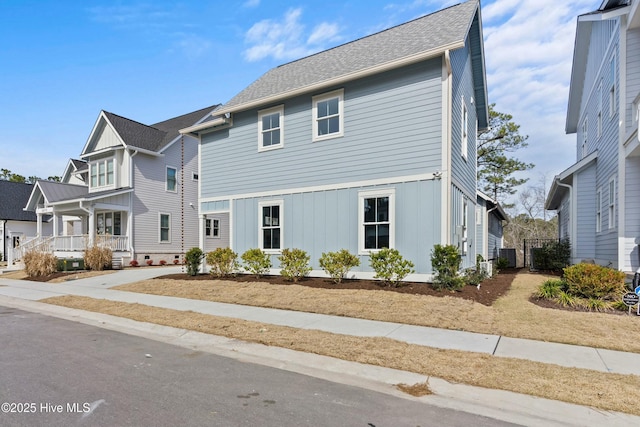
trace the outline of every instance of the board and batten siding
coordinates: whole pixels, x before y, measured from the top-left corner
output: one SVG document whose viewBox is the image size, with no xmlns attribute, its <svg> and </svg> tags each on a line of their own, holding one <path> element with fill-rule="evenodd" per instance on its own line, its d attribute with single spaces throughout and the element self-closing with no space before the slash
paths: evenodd
<svg viewBox="0 0 640 427">
<path fill-rule="evenodd" d="M 626 76 L 625 118 L 626 128 L 626 135 L 630 134 L 635 129 L 637 129 L 637 122 L 633 119 L 636 113 L 633 109 L 633 103 L 636 97 L 640 95 L 640 28 L 635 28 L 627 31 L 626 57 L 627 55 Z"/>
<path fill-rule="evenodd" d="M 462 244 L 466 245 L 467 252 L 462 257 L 462 263 L 461 268 L 467 268 L 475 266 L 476 258 L 476 250 L 475 241 L 476 237 L 475 230 L 475 215 L 476 199 L 470 199 L 461 189 L 452 184 L 451 190 L 452 194 L 451 205 L 451 224 L 452 226 L 450 240 L 452 244 L 458 246 L 462 253 Z M 467 241 L 462 243 L 460 234 L 463 221 L 464 204 L 466 200 L 467 206 L 467 214 L 466 218 L 467 232 Z"/>
<path fill-rule="evenodd" d="M 201 199 L 213 198 L 288 188 L 296 188 L 429 173 L 441 169 L 442 126 L 441 57 L 347 83 L 342 86 L 288 99 L 282 103 L 233 114 L 233 127 L 203 135 L 201 145 Z M 338 89 L 344 89 L 344 136 L 312 142 L 312 97 Z M 258 152 L 258 110 L 284 104 L 283 133 L 284 148 Z"/>
<path fill-rule="evenodd" d="M 413 262 L 418 275 L 431 274 L 430 254 L 434 245 L 439 242 L 440 230 L 440 214 L 441 180 L 426 180 L 375 186 L 346 188 L 323 191 L 313 191 L 294 193 L 273 194 L 268 197 L 243 198 L 232 201 L 234 220 L 233 232 L 234 251 L 240 254 L 251 248 L 258 247 L 259 231 L 259 202 L 282 201 L 282 248 L 303 248 L 311 258 L 310 263 L 315 272 L 320 271 L 319 260 L 323 252 L 346 249 L 360 257 L 361 265 L 351 270 L 355 272 L 371 272 L 368 255 L 359 253 L 359 193 L 363 191 L 381 191 L 394 190 L 395 216 L 392 220 L 395 228 L 395 248 L 399 250 L 403 257 Z M 272 255 L 273 268 L 279 268 L 279 262 L 276 255 Z"/>
<path fill-rule="evenodd" d="M 153 259 L 153 254 L 168 255 L 180 255 L 183 247 L 185 251 L 199 245 L 199 231 L 197 187 L 199 182 L 192 180 L 192 173 L 197 171 L 197 141 L 193 138 L 184 135 L 184 178 L 181 178 L 181 142 L 177 141 L 163 152 L 164 156 L 159 157 L 151 156 L 140 153 L 133 157 L 134 192 L 133 196 L 134 228 L 134 249 L 138 258 L 148 254 L 156 264 L 161 259 Z M 159 217 L 161 213 L 171 215 L 170 232 L 170 243 L 159 243 Z M 177 192 L 166 191 L 166 166 L 177 168 Z M 184 234 L 182 230 L 182 218 L 184 208 Z M 180 195 L 184 188 L 184 199 Z M 173 259 L 164 259 L 170 263 Z M 184 200 L 184 207 L 180 204 Z"/>
<path fill-rule="evenodd" d="M 628 272 L 635 272 L 640 266 L 640 254 L 638 250 L 640 242 L 640 157 L 629 157 L 625 159 L 626 182 L 625 197 L 625 219 L 626 223 L 624 243 L 624 264 L 620 269 Z"/>
</svg>

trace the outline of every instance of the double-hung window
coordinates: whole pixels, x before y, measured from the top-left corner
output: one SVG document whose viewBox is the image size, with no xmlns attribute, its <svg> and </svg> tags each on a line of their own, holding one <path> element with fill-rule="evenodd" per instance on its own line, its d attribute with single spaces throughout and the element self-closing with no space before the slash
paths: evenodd
<svg viewBox="0 0 640 427">
<path fill-rule="evenodd" d="M 371 251 L 375 251 L 385 248 L 394 248 L 394 198 L 395 194 L 394 190 L 388 190 L 386 191 L 364 191 L 359 193 L 359 228 L 360 252 L 365 253 Z"/>
<path fill-rule="evenodd" d="M 609 182 L 608 189 L 608 193 L 609 198 L 608 203 L 609 203 L 608 208 L 608 228 L 612 230 L 615 226 L 615 179 L 611 178 Z"/>
<path fill-rule="evenodd" d="M 159 216 L 159 243 L 170 243 L 171 241 L 170 235 L 170 231 L 171 215 L 170 214 L 160 213 Z"/>
<path fill-rule="evenodd" d="M 216 238 L 220 237 L 220 220 L 218 219 L 206 219 L 205 222 L 205 234 L 207 237 L 211 237 Z"/>
<path fill-rule="evenodd" d="M 602 82 L 601 80 L 598 86 L 598 105 L 597 120 L 597 124 L 596 135 L 598 139 L 602 136 Z"/>
<path fill-rule="evenodd" d="M 113 187 L 115 183 L 114 160 L 113 158 L 109 159 L 105 159 L 90 163 L 90 186 L 92 189 L 97 188 L 104 188 Z"/>
<path fill-rule="evenodd" d="M 582 147 L 581 158 L 583 158 L 587 155 L 588 149 L 588 119 L 589 118 L 585 117 L 582 127 Z"/>
<path fill-rule="evenodd" d="M 283 229 L 283 201 L 259 202 L 259 245 L 262 250 L 269 252 L 278 252 L 282 249 Z"/>
<path fill-rule="evenodd" d="M 468 251 L 468 204 L 467 200 L 463 197 L 462 206 L 461 231 L 462 232 L 461 239 L 461 246 L 462 244 L 461 251 L 462 255 L 466 255 Z"/>
<path fill-rule="evenodd" d="M 616 66 L 615 62 L 616 58 L 615 53 L 611 59 L 609 65 L 609 78 L 610 82 L 609 99 L 609 114 L 612 118 L 615 114 L 617 109 L 616 100 L 616 87 L 615 89 L 616 81 Z"/>
<path fill-rule="evenodd" d="M 602 192 L 600 188 L 596 193 L 596 232 L 601 232 L 602 230 Z"/>
<path fill-rule="evenodd" d="M 177 191 L 177 169 L 172 167 L 167 166 L 166 169 L 166 191 L 175 192 Z"/>
<path fill-rule="evenodd" d="M 468 143 L 468 129 L 469 125 L 468 116 L 468 111 L 463 97 L 462 102 L 462 115 L 461 132 L 462 136 L 461 145 L 461 153 L 462 157 L 466 160 L 467 159 Z"/>
<path fill-rule="evenodd" d="M 339 90 L 328 93 L 312 97 L 313 107 L 313 141 L 317 141 L 337 137 L 343 136 L 344 117 L 343 106 L 344 90 Z"/>
<path fill-rule="evenodd" d="M 262 110 L 258 112 L 259 143 L 258 150 L 263 151 L 283 147 L 284 137 L 284 106 L 279 106 L 270 109 Z"/>
</svg>

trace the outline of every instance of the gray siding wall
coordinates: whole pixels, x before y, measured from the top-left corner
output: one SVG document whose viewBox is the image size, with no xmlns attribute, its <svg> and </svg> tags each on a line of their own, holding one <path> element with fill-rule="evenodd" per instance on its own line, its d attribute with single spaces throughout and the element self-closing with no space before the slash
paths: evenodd
<svg viewBox="0 0 640 427">
<path fill-rule="evenodd" d="M 496 217 L 493 213 L 489 213 L 488 220 L 488 252 L 487 259 L 496 259 L 499 257 L 500 249 L 502 248 L 503 238 L 503 225 L 502 220 Z"/>
<path fill-rule="evenodd" d="M 640 27 L 627 32 L 627 41 L 626 56 L 627 54 L 626 81 L 627 87 L 625 103 L 625 111 L 626 133 L 632 132 L 632 127 L 637 128 L 637 123 L 634 127 L 634 121 L 633 102 L 640 93 Z"/>
<path fill-rule="evenodd" d="M 485 224 L 486 210 L 486 201 L 481 198 L 477 198 L 476 214 L 475 221 L 475 229 L 476 249 L 476 253 L 482 255 L 486 259 L 488 259 L 488 253 L 485 253 L 485 237 L 484 228 L 489 224 Z"/>
<path fill-rule="evenodd" d="M 358 232 L 359 222 L 358 213 L 359 191 L 395 189 L 395 246 L 405 258 L 412 261 L 418 274 L 431 274 L 430 254 L 434 245 L 439 242 L 440 230 L 440 213 L 441 181 L 417 181 L 390 185 L 288 194 L 274 194 L 270 197 L 238 199 L 232 202 L 234 219 L 233 233 L 234 251 L 241 254 L 248 249 L 258 247 L 259 223 L 259 201 L 283 200 L 282 222 L 282 248 L 301 248 L 310 255 L 312 267 L 316 270 L 321 270 L 318 261 L 323 252 L 347 249 L 354 254 L 358 254 Z M 352 270 L 370 272 L 368 256 L 360 254 L 361 266 Z M 279 268 L 279 262 L 276 255 L 272 255 L 273 268 Z"/>
<path fill-rule="evenodd" d="M 442 109 L 441 86 L 441 59 L 439 58 L 344 84 L 344 136 L 312 143 L 312 96 L 328 92 L 338 87 L 284 101 L 284 148 L 258 153 L 257 110 L 274 106 L 269 104 L 258 109 L 235 114 L 233 127 L 202 136 L 201 159 L 202 198 L 330 184 L 432 172 L 441 168 Z"/>
<path fill-rule="evenodd" d="M 626 173 L 625 206 L 625 216 L 626 220 L 625 237 L 625 254 L 629 254 L 625 261 L 624 271 L 630 271 L 635 272 L 640 266 L 640 254 L 638 250 L 638 245 L 640 245 L 640 184 L 640 157 L 630 157 L 625 159 L 626 165 L 625 169 Z"/>
<path fill-rule="evenodd" d="M 451 235 L 451 243 L 459 247 L 462 254 L 462 245 L 466 246 L 467 253 L 462 255 L 462 268 L 474 267 L 476 260 L 475 225 L 475 215 L 476 199 L 471 199 L 461 190 L 457 186 L 453 185 L 451 190 L 452 194 L 451 222 L 452 226 Z M 460 228 L 463 224 L 463 214 L 465 201 L 467 205 L 467 214 L 466 218 L 467 230 L 467 239 L 466 243 L 461 241 Z"/>
<path fill-rule="evenodd" d="M 229 213 L 213 213 L 205 215 L 210 220 L 218 219 L 220 228 L 218 237 L 208 236 L 204 235 L 204 251 L 209 252 L 219 248 L 223 248 L 230 247 L 230 230 Z M 203 226 L 203 234 L 204 232 L 204 224 Z M 256 217 L 257 219 L 257 212 Z"/>
<path fill-rule="evenodd" d="M 578 232 L 572 241 L 575 257 L 579 259 L 595 259 L 596 255 L 595 244 L 596 218 L 596 164 L 593 165 L 576 174 L 574 182 L 574 190 L 577 196 L 577 228 Z"/>
<path fill-rule="evenodd" d="M 197 140 L 184 136 L 184 178 L 181 178 L 181 145 L 179 141 L 170 146 L 164 153 L 164 157 L 156 157 L 140 154 L 133 157 L 134 192 L 132 196 L 134 217 L 134 250 L 138 256 L 157 254 L 165 256 L 167 262 L 173 262 L 173 255 L 179 255 L 183 247 L 185 251 L 199 245 L 198 232 L 198 216 L 197 181 L 192 180 L 192 173 L 197 171 Z M 170 234 L 171 243 L 159 243 L 159 213 L 171 215 Z M 166 166 L 177 168 L 177 192 L 166 191 Z M 184 188 L 184 235 L 182 231 L 182 219 L 181 192 Z M 155 262 L 161 260 L 151 257 Z"/>
</svg>

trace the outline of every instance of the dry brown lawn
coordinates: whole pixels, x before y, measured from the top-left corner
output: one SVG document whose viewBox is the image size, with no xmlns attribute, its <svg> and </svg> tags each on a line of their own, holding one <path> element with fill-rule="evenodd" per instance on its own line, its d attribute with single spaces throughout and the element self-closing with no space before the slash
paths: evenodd
<svg viewBox="0 0 640 427">
<path fill-rule="evenodd" d="M 89 271 L 67 272 L 58 272 L 45 278 L 47 283 L 62 283 L 70 279 L 74 280 L 97 276 L 114 273 L 114 270 L 105 270 L 101 271 Z M 38 280 L 38 278 L 31 278 L 26 274 L 24 270 L 17 270 L 0 275 L 0 278 L 19 280 Z M 52 280 L 48 278 L 53 277 Z"/>
</svg>

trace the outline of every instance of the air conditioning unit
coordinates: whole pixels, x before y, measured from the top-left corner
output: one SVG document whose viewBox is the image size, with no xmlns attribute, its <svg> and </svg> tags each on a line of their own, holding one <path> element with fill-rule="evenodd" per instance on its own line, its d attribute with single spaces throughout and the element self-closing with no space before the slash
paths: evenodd
<svg viewBox="0 0 640 427">
<path fill-rule="evenodd" d="M 479 263 L 480 270 L 483 271 L 490 277 L 493 275 L 492 272 L 492 267 L 493 265 L 491 261 L 484 261 Z"/>
</svg>

